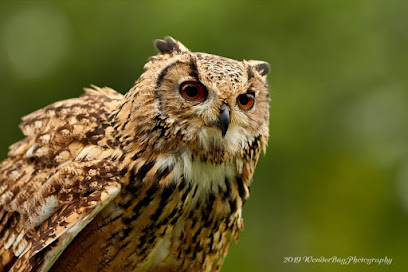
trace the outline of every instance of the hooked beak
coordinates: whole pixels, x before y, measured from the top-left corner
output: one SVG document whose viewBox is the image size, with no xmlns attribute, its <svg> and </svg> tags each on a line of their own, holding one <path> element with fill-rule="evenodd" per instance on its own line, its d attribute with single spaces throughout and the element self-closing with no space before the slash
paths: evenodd
<svg viewBox="0 0 408 272">
<path fill-rule="evenodd" d="M 223 104 L 220 110 L 220 111 L 217 122 L 214 124 L 221 130 L 223 138 L 226 134 L 230 123 L 230 109 L 228 105 L 224 104 Z"/>
</svg>

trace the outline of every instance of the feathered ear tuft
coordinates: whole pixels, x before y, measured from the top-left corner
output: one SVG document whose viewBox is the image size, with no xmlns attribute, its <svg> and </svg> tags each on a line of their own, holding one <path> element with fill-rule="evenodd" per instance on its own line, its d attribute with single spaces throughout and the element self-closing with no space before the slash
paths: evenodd
<svg viewBox="0 0 408 272">
<path fill-rule="evenodd" d="M 170 54 L 176 52 L 176 53 L 189 52 L 189 51 L 183 44 L 176 40 L 171 37 L 167 36 L 164 40 L 155 40 L 154 44 L 156 48 L 160 54 Z"/>
<path fill-rule="evenodd" d="M 256 69 L 261 76 L 265 76 L 269 73 L 270 69 L 270 67 L 269 63 L 263 61 L 253 60 L 249 60 L 248 63 Z"/>
</svg>

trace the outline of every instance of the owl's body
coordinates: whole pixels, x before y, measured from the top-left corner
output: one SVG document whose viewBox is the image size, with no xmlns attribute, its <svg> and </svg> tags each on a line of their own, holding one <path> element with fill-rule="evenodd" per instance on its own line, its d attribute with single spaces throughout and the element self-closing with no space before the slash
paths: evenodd
<svg viewBox="0 0 408 272">
<path fill-rule="evenodd" d="M 269 97 L 265 76 L 268 70 L 267 63 L 255 61 L 241 62 L 203 53 L 192 53 L 180 43 L 170 38 L 155 43 L 160 55 L 150 58 L 145 71 L 125 97 L 109 88 L 87 89 L 85 95 L 79 98 L 55 103 L 24 118 L 21 128 L 27 138 L 12 146 L 8 158 L 0 164 L 0 271 L 217 271 L 242 227 L 241 209 L 249 193 L 249 187 L 260 151 L 266 147 L 268 137 Z M 250 101 L 255 103 L 249 108 Z"/>
</svg>

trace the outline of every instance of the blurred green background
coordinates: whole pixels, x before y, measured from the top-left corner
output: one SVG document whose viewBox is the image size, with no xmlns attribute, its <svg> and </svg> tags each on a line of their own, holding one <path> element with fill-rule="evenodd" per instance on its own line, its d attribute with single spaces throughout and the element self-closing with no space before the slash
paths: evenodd
<svg viewBox="0 0 408 272">
<path fill-rule="evenodd" d="M 148 56 L 155 54 L 152 41 L 170 34 L 192 50 L 212 53 L 236 59 L 260 59 L 270 62 L 271 112 L 271 136 L 266 156 L 262 157 L 257 169 L 250 199 L 244 209 L 245 227 L 238 244 L 233 246 L 221 271 L 408 271 L 408 27 L 408 0 L 348 0 L 338 1 L 316 0 L 261 1 L 257 0 L 203 1 L 92 1 L 0 1 L 0 159 L 5 158 L 8 146 L 23 137 L 17 126 L 22 116 L 56 101 L 81 95 L 83 87 L 91 85 L 108 86 L 125 93 L 138 77 Z M 284 256 L 344 257 L 392 258 L 392 265 L 294 264 L 284 263 Z"/>
</svg>

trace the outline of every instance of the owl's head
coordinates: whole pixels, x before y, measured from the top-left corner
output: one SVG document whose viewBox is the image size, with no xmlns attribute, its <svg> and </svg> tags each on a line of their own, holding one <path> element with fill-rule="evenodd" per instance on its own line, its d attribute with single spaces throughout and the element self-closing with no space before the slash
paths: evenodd
<svg viewBox="0 0 408 272">
<path fill-rule="evenodd" d="M 266 76 L 269 71 L 269 64 L 261 61 L 238 61 L 210 54 L 192 52 L 179 42 L 168 36 L 163 40 L 156 40 L 155 45 L 159 53 L 155 56 L 150 58 L 145 67 L 146 71 L 139 79 L 135 85 L 132 99 L 137 99 L 144 107 L 134 106 L 132 112 L 139 111 L 138 127 L 142 122 L 156 127 L 151 130 L 141 127 L 137 129 L 152 133 L 152 138 L 164 133 L 156 130 L 159 122 L 161 127 L 171 128 L 171 135 L 161 135 L 164 139 L 156 139 L 155 143 L 160 146 L 160 140 L 172 141 L 177 140 L 176 146 L 189 148 L 199 155 L 212 158 L 221 157 L 227 159 L 241 152 L 245 147 L 255 141 L 259 142 L 261 148 L 265 146 L 268 138 L 269 100 L 269 93 Z"/>
</svg>

